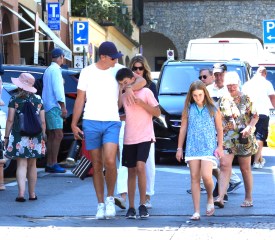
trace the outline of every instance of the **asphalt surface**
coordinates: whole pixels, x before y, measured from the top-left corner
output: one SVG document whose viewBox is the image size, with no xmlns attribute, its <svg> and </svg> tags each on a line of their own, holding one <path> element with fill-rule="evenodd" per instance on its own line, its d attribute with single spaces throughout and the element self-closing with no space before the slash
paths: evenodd
<svg viewBox="0 0 275 240">
<path fill-rule="evenodd" d="M 126 210 L 117 209 L 117 215 L 115 219 L 107 220 L 96 220 L 95 216 L 97 204 L 95 193 L 92 184 L 92 178 L 87 178 L 83 181 L 73 176 L 69 168 L 66 174 L 46 174 L 43 169 L 39 169 L 38 173 L 37 192 L 38 200 L 19 203 L 14 201 L 17 194 L 17 187 L 15 179 L 6 179 L 6 190 L 0 192 L 0 240 L 17 239 L 21 240 L 40 239 L 74 239 L 100 237 L 100 239 L 174 239 L 275 239 L 275 151 L 265 148 L 264 153 L 267 163 L 263 169 L 253 170 L 254 186 L 253 192 L 254 206 L 250 208 L 241 208 L 240 205 L 244 198 L 244 190 L 243 186 L 234 193 L 229 194 L 229 201 L 223 209 L 216 209 L 214 216 L 210 217 L 205 216 L 206 200 L 206 194 L 201 194 L 201 221 L 190 221 L 189 217 L 193 214 L 192 196 L 185 191 L 190 188 L 190 180 L 189 169 L 184 165 L 170 164 L 164 163 L 157 166 L 156 173 L 155 194 L 152 198 L 153 208 L 149 210 L 150 218 L 146 220 L 133 220 L 125 219 Z M 239 166 L 234 166 L 237 173 L 241 177 Z M 138 204 L 138 195 L 135 203 Z"/>
</svg>

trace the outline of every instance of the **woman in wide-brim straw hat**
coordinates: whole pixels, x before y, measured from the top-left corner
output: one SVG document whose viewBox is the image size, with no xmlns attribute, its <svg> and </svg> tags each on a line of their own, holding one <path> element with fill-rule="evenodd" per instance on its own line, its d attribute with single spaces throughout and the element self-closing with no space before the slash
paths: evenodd
<svg viewBox="0 0 275 240">
<path fill-rule="evenodd" d="M 5 140 L 6 156 L 17 161 L 16 177 L 19 191 L 15 201 L 20 202 L 25 202 L 26 177 L 28 180 L 28 184 L 29 200 L 37 200 L 35 189 L 37 178 L 36 159 L 45 155 L 46 148 L 45 147 L 45 130 L 46 132 L 45 116 L 43 104 L 41 97 L 35 94 L 38 91 L 33 86 L 35 82 L 35 78 L 29 73 L 23 73 L 17 78 L 11 78 L 12 82 L 19 88 L 17 95 L 11 97 L 8 107 L 9 107 L 5 133 Z M 42 127 L 42 132 L 32 137 L 21 135 L 19 125 L 19 114 L 21 113 L 24 103 L 28 101 L 31 102 L 34 106 L 39 114 Z"/>
</svg>

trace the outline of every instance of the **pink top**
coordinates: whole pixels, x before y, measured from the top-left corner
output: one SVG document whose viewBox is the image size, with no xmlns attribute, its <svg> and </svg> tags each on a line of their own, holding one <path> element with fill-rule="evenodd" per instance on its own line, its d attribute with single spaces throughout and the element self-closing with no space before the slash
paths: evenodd
<svg viewBox="0 0 275 240">
<path fill-rule="evenodd" d="M 135 104 L 130 106 L 126 105 L 124 93 L 122 96 L 122 100 L 126 115 L 125 126 L 124 140 L 124 144 L 135 144 L 143 142 L 151 141 L 155 141 L 155 136 L 153 126 L 152 115 L 148 113 L 145 109 L 140 106 Z M 146 103 L 154 107 L 159 105 L 153 94 L 151 90 L 147 88 L 143 88 L 140 90 L 134 92 L 136 97 L 142 99 Z"/>
</svg>

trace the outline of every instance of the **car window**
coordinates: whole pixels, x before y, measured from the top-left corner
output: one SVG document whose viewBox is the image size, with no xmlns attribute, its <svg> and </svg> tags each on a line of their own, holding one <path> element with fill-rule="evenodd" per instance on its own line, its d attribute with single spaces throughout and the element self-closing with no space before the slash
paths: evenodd
<svg viewBox="0 0 275 240">
<path fill-rule="evenodd" d="M 182 65 L 168 65 L 164 67 L 162 74 L 161 81 L 159 89 L 159 93 L 160 95 L 165 94 L 185 94 L 187 93 L 192 82 L 199 79 L 198 78 L 200 69 L 212 69 L 213 63 L 206 64 L 204 63 L 205 64 Z M 227 70 L 230 71 L 236 71 L 239 75 L 241 80 L 241 84 L 243 84 L 246 80 L 245 74 L 242 67 L 235 65 L 227 65 Z"/>
<path fill-rule="evenodd" d="M 272 83 L 274 90 L 275 88 L 275 66 L 273 67 L 266 67 L 267 72 L 267 76 L 266 79 L 270 81 Z M 252 67 L 253 75 L 255 75 L 258 68 L 258 66 L 256 67 Z"/>
</svg>

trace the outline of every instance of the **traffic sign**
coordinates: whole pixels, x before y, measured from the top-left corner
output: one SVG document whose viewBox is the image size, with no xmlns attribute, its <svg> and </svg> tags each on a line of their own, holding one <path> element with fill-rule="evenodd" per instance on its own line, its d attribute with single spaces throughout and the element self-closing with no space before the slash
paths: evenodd
<svg viewBox="0 0 275 240">
<path fill-rule="evenodd" d="M 83 68 L 87 66 L 87 56 L 83 57 L 84 56 L 74 56 L 74 68 Z M 84 62 L 83 64 L 83 60 L 84 58 Z"/>
<path fill-rule="evenodd" d="M 58 3 L 47 3 L 48 11 L 48 27 L 52 30 L 60 30 L 60 4 Z"/>
<path fill-rule="evenodd" d="M 82 53 L 85 48 L 85 52 L 89 51 L 88 50 L 89 30 L 89 23 L 86 21 L 74 21 L 73 24 L 73 52 L 78 53 Z"/>
<path fill-rule="evenodd" d="M 263 20 L 263 43 L 266 44 L 275 44 L 275 20 Z"/>
<path fill-rule="evenodd" d="M 73 44 L 79 44 L 84 45 L 88 44 L 88 29 L 89 25 L 87 21 L 74 21 L 73 24 Z"/>
</svg>

